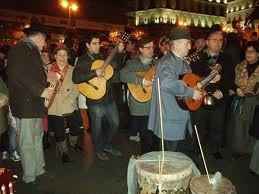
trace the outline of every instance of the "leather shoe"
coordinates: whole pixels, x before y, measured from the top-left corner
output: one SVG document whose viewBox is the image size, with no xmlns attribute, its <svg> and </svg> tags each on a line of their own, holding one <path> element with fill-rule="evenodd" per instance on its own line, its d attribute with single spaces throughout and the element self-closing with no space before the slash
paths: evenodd
<svg viewBox="0 0 259 194">
<path fill-rule="evenodd" d="M 68 154 L 67 153 L 63 153 L 62 156 L 62 162 L 65 163 L 70 163 L 71 161 L 71 160 Z"/>
<path fill-rule="evenodd" d="M 97 158 L 101 160 L 105 161 L 109 160 L 109 158 L 105 152 L 100 152 L 102 153 L 96 153 Z"/>
<path fill-rule="evenodd" d="M 220 152 L 217 152 L 213 153 L 213 155 L 216 160 L 223 159 L 223 157 L 221 153 Z"/>
</svg>

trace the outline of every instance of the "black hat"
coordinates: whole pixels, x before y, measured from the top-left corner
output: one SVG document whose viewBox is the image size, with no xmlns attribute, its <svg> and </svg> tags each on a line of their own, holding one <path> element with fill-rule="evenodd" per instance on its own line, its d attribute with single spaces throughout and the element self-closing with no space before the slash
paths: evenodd
<svg viewBox="0 0 259 194">
<path fill-rule="evenodd" d="M 145 35 L 147 36 L 143 36 L 139 41 L 138 39 L 138 47 L 143 47 L 144 45 L 153 41 L 153 38 L 151 36 Z"/>
<path fill-rule="evenodd" d="M 169 39 L 171 40 L 184 39 L 189 39 L 190 41 L 191 37 L 189 30 L 185 27 L 176 27 L 172 29 L 169 35 Z"/>
<path fill-rule="evenodd" d="M 23 30 L 25 34 L 29 36 L 32 35 L 40 33 L 46 35 L 47 35 L 47 31 L 44 29 L 42 25 L 36 24 L 30 24 L 32 25 L 28 28 L 26 28 Z"/>
</svg>

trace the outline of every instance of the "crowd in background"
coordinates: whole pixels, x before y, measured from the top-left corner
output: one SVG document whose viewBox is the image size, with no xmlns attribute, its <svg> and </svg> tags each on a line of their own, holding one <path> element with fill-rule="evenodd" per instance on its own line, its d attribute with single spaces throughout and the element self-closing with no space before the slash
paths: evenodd
<svg viewBox="0 0 259 194">
<path fill-rule="evenodd" d="M 69 36 L 63 44 L 49 44 L 47 39 L 40 50 L 40 58 L 38 58 L 37 49 L 28 52 L 34 55 L 39 72 L 35 73 L 35 69 L 21 66 L 23 62 L 35 63 L 31 61 L 22 61 L 17 59 L 17 55 L 23 55 L 24 45 L 12 46 L 1 46 L 0 51 L 0 131 L 1 139 L 0 148 L 2 160 L 11 160 L 18 163 L 22 158 L 23 169 L 32 170 L 31 151 L 27 152 L 27 143 L 21 136 L 21 127 L 28 127 L 34 132 L 35 126 L 31 127 L 32 123 L 20 119 L 27 115 L 32 118 L 43 118 L 43 128 L 38 127 L 39 130 L 44 129 L 43 145 L 48 148 L 48 136 L 54 134 L 57 149 L 63 163 L 71 162 L 69 150 L 81 150 L 80 136 L 90 128 L 94 141 L 97 158 L 101 160 L 109 160 L 107 153 L 120 157 L 123 153 L 111 145 L 112 139 L 117 132 L 117 128 L 127 128 L 130 140 L 141 143 L 141 154 L 158 149 L 161 136 L 154 130 L 150 130 L 149 117 L 155 118 L 150 111 L 150 101 L 142 103 L 135 100 L 127 89 L 127 83 L 135 83 L 147 86 L 152 85 L 152 83 L 137 76 L 136 72 L 148 70 L 152 64 L 159 64 L 165 61 L 171 51 L 171 41 L 175 39 L 165 36 L 153 38 L 149 37 L 136 40 L 131 38 L 125 43 L 119 43 L 118 51 L 113 61 L 114 73 L 113 77 L 108 83 L 107 95 L 99 102 L 89 100 L 79 93 L 76 84 L 84 82 L 103 73 L 98 71 L 94 71 L 85 65 L 99 58 L 103 58 L 109 54 L 115 45 L 111 43 L 108 47 L 102 47 L 102 40 L 99 35 L 93 35 L 80 42 Z M 223 149 L 230 148 L 233 159 L 239 159 L 245 157 L 251 157 L 250 169 L 259 176 L 259 46 L 258 37 L 255 32 L 249 41 L 234 33 L 225 34 L 219 29 L 215 29 L 206 36 L 192 40 L 192 46 L 188 56 L 184 58 L 189 62 L 192 72 L 202 77 L 206 77 L 210 73 L 212 65 L 218 63 L 223 67 L 218 80 L 208 86 L 207 93 L 211 93 L 215 104 L 204 106 L 190 114 L 190 129 L 195 123 L 200 131 L 202 144 L 207 145 L 216 159 L 224 159 Z M 47 111 L 34 100 L 31 105 L 27 104 L 26 98 L 35 99 L 33 95 L 44 97 L 44 89 L 52 75 L 62 79 L 61 85 L 51 105 Z M 20 90 L 21 99 L 17 93 L 16 82 L 12 79 L 23 80 L 22 85 L 33 85 L 31 91 Z M 44 161 L 43 157 L 34 165 L 41 165 L 36 176 L 43 174 Z M 199 153 L 196 140 L 192 140 L 192 148 L 194 153 Z M 175 144 L 168 144 L 168 150 L 175 151 L 182 151 L 178 146 L 177 150 Z M 34 177 L 30 177 L 30 172 L 22 178 L 27 182 L 34 181 Z M 105 126 L 109 126 L 110 130 L 106 136 L 101 130 Z M 26 44 L 35 47 L 34 43 L 30 39 L 25 39 Z M 122 117 L 126 111 L 128 122 L 122 122 Z M 38 145 L 35 154 L 39 154 L 42 145 Z M 67 140 L 67 128 L 69 128 L 69 144 Z M 23 136 L 31 136 L 28 130 Z M 37 138 L 43 138 L 40 130 Z M 15 64 L 19 70 L 15 69 L 13 64 Z M 185 137 L 178 139 L 185 141 Z M 12 80 L 7 76 L 11 75 Z M 176 127 L 181 128 L 181 124 Z M 184 131 L 183 136 L 187 136 Z M 43 142 L 38 140 L 39 144 Z"/>
</svg>

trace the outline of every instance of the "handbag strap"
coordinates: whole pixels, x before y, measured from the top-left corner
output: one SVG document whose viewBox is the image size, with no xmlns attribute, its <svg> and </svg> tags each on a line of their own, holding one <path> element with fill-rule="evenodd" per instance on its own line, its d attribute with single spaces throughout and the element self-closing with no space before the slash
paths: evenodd
<svg viewBox="0 0 259 194">
<path fill-rule="evenodd" d="M 53 103 L 56 95 L 58 91 L 61 87 L 67 73 L 69 66 L 70 65 L 66 65 L 65 68 L 64 68 L 60 78 L 57 82 L 55 86 L 54 91 L 49 101 L 47 108 L 49 109 Z"/>
</svg>

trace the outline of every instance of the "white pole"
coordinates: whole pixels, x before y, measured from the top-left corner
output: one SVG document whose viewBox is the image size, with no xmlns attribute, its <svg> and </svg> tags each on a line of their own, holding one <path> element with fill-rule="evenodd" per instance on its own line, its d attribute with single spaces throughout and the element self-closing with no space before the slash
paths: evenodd
<svg viewBox="0 0 259 194">
<path fill-rule="evenodd" d="M 198 142 L 202 157 L 203 161 L 207 176 L 209 183 L 212 184 L 211 179 L 210 179 L 206 163 L 202 147 L 200 141 L 198 131 L 196 125 L 194 125 L 195 131 L 197 138 Z"/>
<path fill-rule="evenodd" d="M 160 85 L 160 80 L 158 76 L 157 80 L 158 78 L 157 82 L 158 81 L 157 83 L 158 89 L 159 105 L 160 120 L 161 132 L 161 136 L 162 152 L 162 158 L 161 173 L 162 173 L 164 161 L 164 136 L 163 121 L 162 109 L 161 100 Z"/>
</svg>

